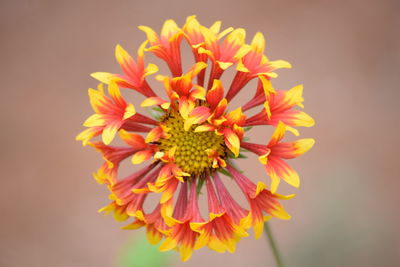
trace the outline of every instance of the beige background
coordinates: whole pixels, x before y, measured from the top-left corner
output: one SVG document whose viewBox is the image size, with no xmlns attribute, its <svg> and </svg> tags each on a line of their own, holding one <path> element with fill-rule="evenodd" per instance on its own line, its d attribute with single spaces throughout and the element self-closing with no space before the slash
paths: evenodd
<svg viewBox="0 0 400 267">
<path fill-rule="evenodd" d="M 99 215 L 95 210 L 107 203 L 105 188 L 97 186 L 90 173 L 97 169 L 101 161 L 96 153 L 74 141 L 75 134 L 82 130 L 81 123 L 91 113 L 86 89 L 97 84 L 88 74 L 95 71 L 118 71 L 113 54 L 115 45 L 119 43 L 133 53 L 144 39 L 144 34 L 135 27 L 144 24 L 159 30 L 164 19 L 173 18 L 182 26 L 187 15 L 197 14 L 202 24 L 209 25 L 216 20 L 222 20 L 224 26 L 243 27 L 248 31 L 248 42 L 255 32 L 262 31 L 267 39 L 267 54 L 272 59 L 285 59 L 293 64 L 294 69 L 281 71 L 274 84 L 284 89 L 304 82 L 306 111 L 318 122 L 314 128 L 302 130 L 302 136 L 316 138 L 316 147 L 305 156 L 291 162 L 301 174 L 302 186 L 298 191 L 282 185 L 282 192 L 297 193 L 296 199 L 283 203 L 294 218 L 288 222 L 274 220 L 272 224 L 288 266 L 400 266 L 399 207 L 399 119 L 400 7 L 398 1 L 208 1 L 53 1 L 2 1 L 0 7 L 1 132 L 0 243 L 0 266 L 10 267 L 21 266 L 39 267 L 44 266 L 115 266 L 120 249 L 134 233 L 120 230 L 112 218 Z M 266 241 L 250 238 L 240 241 L 236 254 L 218 254 L 205 249 L 196 252 L 188 263 L 182 264 L 175 257 L 170 266 L 274 266 Z M 247 160 L 241 164 L 249 177 L 263 176 L 263 170 L 255 161 Z M 258 129 L 258 139 L 269 135 Z M 137 104 L 142 98 L 130 99 Z"/>
</svg>

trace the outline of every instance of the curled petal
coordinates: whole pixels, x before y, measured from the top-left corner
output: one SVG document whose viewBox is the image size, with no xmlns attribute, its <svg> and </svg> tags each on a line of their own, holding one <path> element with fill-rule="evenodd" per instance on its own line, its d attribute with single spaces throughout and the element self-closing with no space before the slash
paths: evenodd
<svg viewBox="0 0 400 267">
<path fill-rule="evenodd" d="M 244 124 L 246 117 L 242 112 L 242 111 L 241 107 L 237 108 L 226 115 L 225 114 L 226 122 L 224 122 L 224 125 L 231 125 L 235 124 L 239 125 L 239 126 Z"/>
<path fill-rule="evenodd" d="M 238 157 L 239 153 L 240 145 L 240 140 L 239 138 L 231 129 L 227 128 L 224 133 L 225 138 L 225 142 L 226 146 L 230 149 L 235 156 L 236 157 Z"/>
<path fill-rule="evenodd" d="M 179 103 L 179 111 L 183 119 L 187 120 L 190 112 L 194 109 L 195 105 L 195 103 L 186 97 L 181 97 Z"/>
<path fill-rule="evenodd" d="M 200 124 L 207 120 L 210 116 L 211 115 L 210 110 L 209 108 L 204 106 L 199 106 L 201 107 L 197 107 L 190 112 L 189 118 L 185 121 L 184 126 L 184 130 L 187 131 L 188 131 L 193 124 Z"/>
<path fill-rule="evenodd" d="M 207 101 L 209 104 L 211 109 L 214 110 L 220 102 L 222 99 L 224 95 L 224 90 L 222 86 L 222 82 L 219 80 L 215 79 L 213 83 L 212 88 L 208 91 L 207 96 Z"/>
<path fill-rule="evenodd" d="M 195 86 L 195 89 L 191 91 L 190 96 L 196 99 L 203 100 L 205 100 L 205 90 L 204 88 L 199 86 Z"/>
<path fill-rule="evenodd" d="M 167 134 L 168 128 L 162 125 L 161 125 L 154 128 L 150 131 L 146 137 L 145 142 L 148 143 L 154 142 L 159 140 L 160 138 L 165 137 L 163 138 L 168 138 L 169 134 L 168 136 L 168 132 Z"/>
</svg>

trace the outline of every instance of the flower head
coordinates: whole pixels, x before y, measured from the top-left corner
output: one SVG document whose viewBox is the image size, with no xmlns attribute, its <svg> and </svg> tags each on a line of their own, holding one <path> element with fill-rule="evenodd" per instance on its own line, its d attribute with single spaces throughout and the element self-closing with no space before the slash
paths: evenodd
<svg viewBox="0 0 400 267">
<path fill-rule="evenodd" d="M 281 68 L 290 68 L 291 64 L 282 60 L 270 61 L 264 53 L 266 41 L 261 33 L 256 34 L 250 44 L 246 44 L 246 33 L 244 29 L 228 29 L 220 31 L 221 23 L 217 22 L 210 27 L 202 26 L 194 16 L 189 16 L 181 29 L 172 19 L 165 22 L 160 34 L 145 26 L 138 27 L 148 36 L 139 49 L 136 61 L 120 45 L 116 49 L 116 58 L 122 69 L 121 75 L 102 72 L 93 73 L 92 77 L 108 85 L 108 92 L 101 83 L 97 90 L 89 88 L 89 97 L 94 113 L 82 124 L 88 128 L 78 135 L 76 139 L 90 145 L 102 154 L 104 162 L 94 176 L 98 182 L 107 186 L 110 192 L 111 203 L 99 211 L 113 214 L 118 221 L 132 220 L 124 229 L 145 227 L 150 244 L 161 242 L 160 250 L 178 249 L 183 261 L 189 260 L 194 250 L 206 246 L 218 252 L 234 252 L 238 241 L 248 235 L 247 230 L 253 228 L 257 239 L 261 234 L 264 222 L 273 217 L 286 220 L 290 217 L 279 200 L 293 197 L 276 194 L 280 179 L 295 187 L 299 187 L 300 182 L 298 173 L 287 164 L 286 160 L 300 156 L 313 146 L 314 140 L 309 138 L 290 142 L 283 141 L 287 129 L 298 136 L 297 126 L 311 127 L 314 123 L 311 117 L 295 107 L 303 108 L 302 86 L 297 86 L 287 91 L 273 89 L 271 79 L 278 77 L 275 71 Z M 234 162 L 245 152 L 256 153 L 266 172 L 259 175 L 259 181 L 253 181 L 238 170 Z M 172 75 L 159 75 L 155 77 L 159 84 L 158 88 L 151 88 L 145 79 L 159 69 L 155 64 L 149 64 L 145 67 L 144 57 L 146 52 L 151 52 L 166 63 Z M 152 108 L 154 117 L 139 113 L 134 106 L 122 97 L 119 87 L 132 89 L 147 97 L 140 106 Z M 276 129 L 268 142 L 261 144 L 249 142 L 251 126 L 268 125 Z M 187 69 L 182 69 L 180 49 L 181 41 L 187 41 L 194 55 L 194 64 Z M 224 185 L 224 179 L 234 180 L 249 204 L 241 207 Z M 120 177 L 118 169 L 125 161 L 134 164 L 149 163 L 126 177 Z M 230 107 L 231 100 L 242 91 L 248 91 L 253 97 L 238 107 Z M 202 215 L 199 209 L 199 192 L 206 191 L 208 214 Z M 220 78 L 228 68 L 237 69 L 231 84 L 223 84 Z M 150 193 L 158 196 L 158 204 L 149 210 L 143 206 Z M 247 111 L 261 105 L 261 112 L 249 117 Z M 118 134 L 125 145 L 111 145 Z M 256 88 L 245 87 L 253 79 L 257 80 Z M 91 141 L 95 137 L 101 135 L 101 141 Z M 165 91 L 166 99 L 160 96 L 161 89 Z M 266 185 L 270 177 L 270 190 Z"/>
</svg>

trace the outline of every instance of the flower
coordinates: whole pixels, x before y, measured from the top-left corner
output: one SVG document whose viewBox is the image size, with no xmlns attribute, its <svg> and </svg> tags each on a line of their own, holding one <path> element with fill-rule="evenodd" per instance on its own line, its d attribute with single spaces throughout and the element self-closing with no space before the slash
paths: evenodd
<svg viewBox="0 0 400 267">
<path fill-rule="evenodd" d="M 248 235 L 248 229 L 253 228 L 256 239 L 261 235 L 265 221 L 273 217 L 286 220 L 290 218 L 280 201 L 295 195 L 283 196 L 277 193 L 279 182 L 283 180 L 294 187 L 300 187 L 299 174 L 287 164 L 286 160 L 300 156 L 314 146 L 314 140 L 310 138 L 289 142 L 282 142 L 287 130 L 299 136 L 298 126 L 310 127 L 315 123 L 310 116 L 296 107 L 303 108 L 302 86 L 298 85 L 287 91 L 274 89 L 271 80 L 277 77 L 276 71 L 282 68 L 290 68 L 291 64 L 282 60 L 270 61 L 264 53 L 265 41 L 262 33 L 256 33 L 251 43 L 246 45 L 246 30 L 229 28 L 220 32 L 221 22 L 216 22 L 210 27 L 202 26 L 194 16 L 189 16 L 181 29 L 172 19 L 165 22 L 160 34 L 145 26 L 139 27 L 148 37 L 140 46 L 136 62 L 120 45 L 116 46 L 116 58 L 122 69 L 122 75 L 96 71 L 92 76 L 101 82 L 97 90 L 89 88 L 89 97 L 94 113 L 82 124 L 88 128 L 75 137 L 85 145 L 89 144 L 102 154 L 104 162 L 94 176 L 100 184 L 105 184 L 110 192 L 111 203 L 99 211 L 113 214 L 118 221 L 132 220 L 124 229 L 136 229 L 145 226 L 149 242 L 153 244 L 161 242 L 160 251 L 175 249 L 179 251 L 183 261 L 188 260 L 194 251 L 205 246 L 218 252 L 234 252 L 238 241 Z M 267 174 L 260 174 L 257 181 L 246 177 L 236 166 L 235 161 L 243 157 L 246 152 L 256 153 Z M 148 76 L 158 71 L 158 67 L 152 63 L 145 66 L 144 58 L 146 51 L 165 61 L 172 75 L 156 75 L 156 79 L 165 92 L 166 99 L 147 82 Z M 140 107 L 151 109 L 152 116 L 138 113 L 133 105 L 122 97 L 119 87 L 135 90 L 146 97 Z M 275 129 L 270 140 L 263 144 L 249 142 L 251 126 L 269 125 Z M 225 186 L 224 178 L 233 180 L 241 190 L 248 203 L 245 207 L 238 203 Z M 186 41 L 191 48 L 194 58 L 194 64 L 186 70 L 182 66 L 180 48 L 182 41 Z M 248 91 L 253 97 L 239 107 L 230 107 L 231 100 L 242 91 Z M 126 177 L 120 177 L 119 166 L 126 164 L 146 164 Z M 228 68 L 236 69 L 236 74 L 227 88 L 220 79 Z M 199 194 L 204 191 L 207 199 L 208 213 L 202 215 L 199 208 Z M 148 210 L 145 204 L 150 194 L 158 197 L 157 204 Z M 247 111 L 262 105 L 261 111 L 249 117 Z M 118 134 L 125 145 L 111 145 Z M 258 80 L 256 88 L 252 88 L 247 84 L 254 79 Z M 266 184 L 267 176 L 271 179 L 269 190 Z M 92 141 L 94 137 L 102 135 L 100 141 Z M 109 87 L 106 94 L 103 83 Z"/>
</svg>

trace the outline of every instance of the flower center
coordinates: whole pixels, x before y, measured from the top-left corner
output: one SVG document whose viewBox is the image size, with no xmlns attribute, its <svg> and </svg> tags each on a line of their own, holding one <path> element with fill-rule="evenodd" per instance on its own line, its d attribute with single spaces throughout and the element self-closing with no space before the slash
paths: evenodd
<svg viewBox="0 0 400 267">
<path fill-rule="evenodd" d="M 218 153 L 219 157 L 224 158 L 226 157 L 227 151 L 224 142 L 224 137 L 221 135 L 217 135 L 214 131 L 206 132 L 194 132 L 194 129 L 199 125 L 194 125 L 187 131 L 184 130 L 184 120 L 178 112 L 173 111 L 164 118 L 163 122 L 169 129 L 168 133 L 171 137 L 167 138 L 163 138 L 159 140 L 160 144 L 160 150 L 165 152 L 176 146 L 174 157 L 175 164 L 177 164 L 183 171 L 193 175 L 200 175 L 204 173 L 211 173 L 213 162 L 213 157 L 209 157 L 209 153 L 213 151 Z"/>
</svg>

